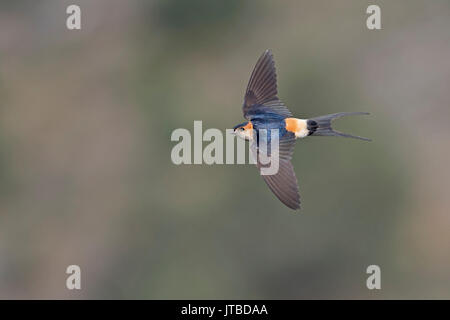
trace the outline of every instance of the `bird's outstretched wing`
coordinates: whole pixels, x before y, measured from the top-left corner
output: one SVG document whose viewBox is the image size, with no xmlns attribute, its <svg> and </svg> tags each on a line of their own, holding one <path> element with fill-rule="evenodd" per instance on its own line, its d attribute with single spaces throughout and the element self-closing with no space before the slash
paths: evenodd
<svg viewBox="0 0 450 320">
<path fill-rule="evenodd" d="M 244 98 L 243 111 L 245 118 L 250 120 L 253 114 L 270 111 L 285 117 L 292 117 L 291 113 L 283 103 L 277 96 L 277 81 L 275 65 L 273 56 L 270 50 L 266 50 L 258 60 L 250 78 Z"/>
<path fill-rule="evenodd" d="M 288 132 L 279 139 L 279 157 L 272 157 L 271 161 L 278 161 L 278 172 L 272 175 L 262 175 L 263 179 L 270 189 L 277 197 L 278 199 L 288 207 L 295 210 L 300 208 L 300 200 L 299 189 L 296 176 L 291 162 L 293 151 L 295 144 L 295 134 Z M 252 145 L 252 151 L 256 161 L 257 166 L 260 171 L 263 167 L 267 167 L 268 165 L 263 165 L 260 161 L 260 148 L 255 141 Z"/>
</svg>

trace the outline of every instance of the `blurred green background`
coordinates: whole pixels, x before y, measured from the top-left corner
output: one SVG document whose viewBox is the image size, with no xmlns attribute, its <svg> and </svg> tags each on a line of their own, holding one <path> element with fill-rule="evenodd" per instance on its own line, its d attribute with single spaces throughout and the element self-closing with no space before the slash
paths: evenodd
<svg viewBox="0 0 450 320">
<path fill-rule="evenodd" d="M 449 0 L 357 1 L 261 1 L 159 0 L 23 1 L 0 1 L 0 298 L 136 298 L 140 299 L 197 298 L 297 299 L 304 298 L 348 299 L 365 298 L 450 298 L 450 174 L 448 168 L 450 152 L 450 4 Z M 298 141 L 293 161 L 301 191 L 302 211 L 296 213 L 284 207 L 271 193 L 251 165 L 173 165 L 170 159 L 172 131 L 176 128 L 193 129 L 193 120 L 203 120 L 203 128 L 227 129 L 243 121 L 241 109 L 244 90 L 257 57 L 268 47 L 273 51 L 278 72 L 279 95 L 295 116 L 304 118 L 342 111 L 369 111 L 372 116 L 343 119 L 335 123 L 339 130 L 373 138 L 373 143 L 337 138 L 312 138 Z M 82 271 L 82 291 L 68 291 L 65 286 L 67 265 L 78 264 Z M 77 3 L 82 11 L 80 32 L 66 30 L 66 6 Z M 366 28 L 366 9 L 371 3 L 381 6 L 382 30 L 370 31 Z M 366 267 L 372 264 L 381 266 L 382 290 L 369 291 L 366 287 Z"/>
</svg>

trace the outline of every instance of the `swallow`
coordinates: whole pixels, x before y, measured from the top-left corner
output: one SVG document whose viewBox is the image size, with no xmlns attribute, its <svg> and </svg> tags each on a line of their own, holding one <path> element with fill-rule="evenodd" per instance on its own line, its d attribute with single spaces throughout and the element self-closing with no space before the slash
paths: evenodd
<svg viewBox="0 0 450 320">
<path fill-rule="evenodd" d="M 234 133 L 240 138 L 250 141 L 252 150 L 256 160 L 256 164 L 261 173 L 262 164 L 258 156 L 262 139 L 259 132 L 263 129 L 267 131 L 278 130 L 279 144 L 278 171 L 271 175 L 262 175 L 263 179 L 269 188 L 282 203 L 293 210 L 300 210 L 300 199 L 298 183 L 291 161 L 296 140 L 312 136 L 337 136 L 370 141 L 370 139 L 335 131 L 331 125 L 333 120 L 340 117 L 354 115 L 369 115 L 365 112 L 342 112 L 306 119 L 294 118 L 284 103 L 278 98 L 276 69 L 273 56 L 270 50 L 266 50 L 258 60 L 253 70 L 246 90 L 242 109 L 244 117 L 247 121 L 234 127 Z"/>
</svg>

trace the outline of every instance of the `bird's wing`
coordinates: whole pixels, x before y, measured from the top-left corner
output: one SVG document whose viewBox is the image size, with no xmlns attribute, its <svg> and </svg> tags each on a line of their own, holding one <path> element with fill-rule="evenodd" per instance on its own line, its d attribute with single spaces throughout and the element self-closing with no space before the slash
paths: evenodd
<svg viewBox="0 0 450 320">
<path fill-rule="evenodd" d="M 278 173 L 271 175 L 262 175 L 263 179 L 270 189 L 277 197 L 278 199 L 288 207 L 295 210 L 300 208 L 300 199 L 298 183 L 291 161 L 295 144 L 295 135 L 288 131 L 284 136 L 279 139 L 279 157 L 273 157 L 270 161 L 274 161 L 278 158 Z M 252 151 L 257 163 L 257 166 L 260 171 L 265 166 L 259 160 L 259 155 L 260 149 L 257 145 L 257 141 L 252 144 Z"/>
<path fill-rule="evenodd" d="M 252 113 L 257 113 L 258 110 L 265 109 L 285 117 L 291 117 L 292 115 L 285 105 L 277 98 L 277 81 L 275 65 L 273 56 L 270 50 L 266 50 L 258 60 L 250 78 L 244 98 L 243 111 L 245 118 L 250 119 Z"/>
</svg>

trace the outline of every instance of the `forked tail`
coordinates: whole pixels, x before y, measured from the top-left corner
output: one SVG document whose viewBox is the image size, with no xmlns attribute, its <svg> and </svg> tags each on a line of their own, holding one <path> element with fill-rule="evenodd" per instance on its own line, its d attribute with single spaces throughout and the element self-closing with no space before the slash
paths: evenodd
<svg viewBox="0 0 450 320">
<path fill-rule="evenodd" d="M 333 130 L 331 123 L 334 119 L 344 116 L 355 115 L 367 115 L 370 113 L 362 112 L 343 112 L 339 113 L 331 114 L 313 118 L 307 120 L 307 128 L 309 131 L 309 135 L 314 136 L 337 136 L 360 139 L 367 141 L 371 141 L 371 139 L 366 138 L 352 135 Z"/>
</svg>

